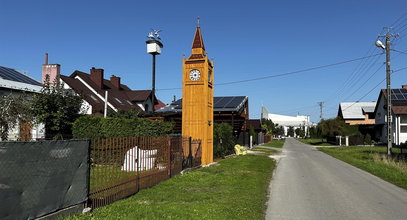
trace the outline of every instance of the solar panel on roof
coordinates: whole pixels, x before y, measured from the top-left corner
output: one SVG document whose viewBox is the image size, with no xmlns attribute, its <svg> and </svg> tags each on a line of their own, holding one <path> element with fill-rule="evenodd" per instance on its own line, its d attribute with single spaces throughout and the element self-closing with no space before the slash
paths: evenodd
<svg viewBox="0 0 407 220">
<path fill-rule="evenodd" d="M 13 69 L 5 67 L 0 66 L 0 77 L 4 79 L 13 81 L 25 83 L 35 85 L 41 85 L 40 83 L 21 73 Z"/>
<path fill-rule="evenodd" d="M 407 100 L 392 100 L 392 104 L 395 106 L 403 106 L 407 105 Z"/>
<path fill-rule="evenodd" d="M 392 89 L 392 92 L 398 94 L 402 93 L 400 89 Z"/>
<path fill-rule="evenodd" d="M 238 107 L 238 104 L 239 106 L 242 102 L 244 98 L 242 97 L 234 97 L 233 100 L 232 100 L 224 107 L 229 108 L 234 108 Z"/>
<path fill-rule="evenodd" d="M 230 101 L 233 97 L 223 97 L 216 103 L 215 103 L 214 107 L 217 108 L 225 108 L 225 107 Z"/>
<path fill-rule="evenodd" d="M 182 105 L 182 99 L 180 99 L 172 103 L 172 105 Z"/>
</svg>

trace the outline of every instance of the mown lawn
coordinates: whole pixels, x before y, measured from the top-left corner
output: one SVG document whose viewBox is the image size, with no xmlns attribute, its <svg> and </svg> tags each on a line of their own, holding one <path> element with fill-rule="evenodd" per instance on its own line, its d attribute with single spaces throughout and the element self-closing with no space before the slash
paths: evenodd
<svg viewBox="0 0 407 220">
<path fill-rule="evenodd" d="M 284 144 L 285 140 L 286 139 L 281 139 L 279 140 L 271 140 L 270 142 L 263 144 L 263 146 L 267 146 L 279 148 L 282 148 Z"/>
<path fill-rule="evenodd" d="M 215 166 L 199 169 L 182 175 L 178 175 L 149 189 L 143 190 L 128 199 L 122 200 L 101 208 L 96 209 L 90 214 L 69 216 L 65 219 L 264 219 L 265 205 L 267 199 L 268 187 L 272 172 L 275 167 L 275 161 L 266 156 L 273 152 L 261 150 L 261 154 L 257 155 L 248 155 L 225 159 L 221 161 Z"/>
<path fill-rule="evenodd" d="M 321 138 L 313 139 L 305 139 L 297 138 L 299 139 L 295 139 L 305 144 L 313 145 L 318 146 L 332 146 L 332 144 L 326 142 L 326 139 L 319 139 Z"/>
<path fill-rule="evenodd" d="M 405 189 L 407 189 L 407 166 L 404 155 L 404 160 L 398 159 L 388 161 L 386 156 L 387 148 L 385 147 L 343 147 L 327 148 L 321 147 L 317 149 L 350 164 L 366 171 L 387 181 Z M 398 153 L 400 152 L 399 149 L 393 149 L 393 152 Z"/>
</svg>

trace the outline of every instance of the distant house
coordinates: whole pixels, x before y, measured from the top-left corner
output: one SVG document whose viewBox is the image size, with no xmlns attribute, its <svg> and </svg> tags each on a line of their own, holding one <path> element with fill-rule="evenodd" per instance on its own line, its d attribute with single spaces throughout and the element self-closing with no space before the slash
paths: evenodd
<svg viewBox="0 0 407 220">
<path fill-rule="evenodd" d="M 16 70 L 11 68 L 0 66 L 0 96 L 17 96 L 23 93 L 27 94 L 29 96 L 33 94 L 41 92 L 42 87 L 41 83 L 33 79 L 27 75 Z M 31 122 L 23 122 L 23 124 L 19 124 L 15 127 L 9 130 L 8 136 L 8 140 L 29 140 L 33 139 L 44 138 L 44 126 L 41 124 L 33 126 Z"/>
<path fill-rule="evenodd" d="M 345 121 L 345 123 L 349 124 L 350 125 L 374 125 L 375 123 L 375 118 L 374 111 L 376 106 L 376 102 L 343 102 L 339 104 L 338 114 L 337 116 Z"/>
<path fill-rule="evenodd" d="M 391 89 L 392 107 L 392 119 L 393 143 L 398 145 L 407 141 L 407 85 L 403 85 L 401 89 Z M 386 111 L 387 93 L 385 89 L 382 89 L 379 95 L 374 113 L 375 114 L 376 130 L 376 137 L 382 142 L 387 142 L 387 115 Z"/>
<path fill-rule="evenodd" d="M 266 107 L 263 106 L 262 109 L 261 118 L 272 120 L 273 123 L 278 124 L 278 125 L 283 127 L 284 131 L 284 135 L 287 136 L 289 127 L 293 127 L 295 131 L 295 129 L 303 127 L 305 128 L 306 135 L 308 134 L 309 128 L 312 124 L 310 121 L 310 117 L 306 115 L 289 116 L 285 115 L 275 114 L 269 113 Z"/>
<path fill-rule="evenodd" d="M 104 79 L 104 70 L 92 67 L 89 74 L 76 70 L 70 76 L 60 75 L 60 64 L 49 64 L 46 62 L 42 68 L 42 78 L 44 83 L 47 78 L 49 78 L 51 83 L 58 81 L 63 84 L 65 88 L 73 90 L 83 98 L 83 108 L 87 109 L 86 114 L 103 115 L 105 111 L 105 101 L 106 101 L 108 111 L 129 110 L 135 110 L 141 113 L 149 112 L 163 104 L 156 98 L 154 98 L 155 102 L 153 106 L 152 99 L 152 94 L 151 90 L 131 90 L 128 86 L 121 83 L 121 78 L 114 75 L 111 76 L 109 80 Z"/>
</svg>

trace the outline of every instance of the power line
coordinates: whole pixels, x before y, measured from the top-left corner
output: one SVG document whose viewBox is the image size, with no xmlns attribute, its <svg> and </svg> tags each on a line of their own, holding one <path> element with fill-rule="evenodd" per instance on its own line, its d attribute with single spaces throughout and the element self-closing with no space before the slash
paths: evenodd
<svg viewBox="0 0 407 220">
<path fill-rule="evenodd" d="M 407 51 L 400 51 L 395 49 L 390 49 L 393 51 L 398 52 L 398 53 L 407 55 L 407 52 L 406 54 Z"/>
<path fill-rule="evenodd" d="M 254 78 L 250 79 L 235 81 L 214 84 L 217 86 L 228 85 L 248 82 L 261 80 L 270 78 L 281 77 L 289 75 L 291 75 L 304 72 L 308 72 L 314 70 L 340 65 L 365 59 L 372 57 L 373 57 L 383 54 L 381 53 L 377 53 L 379 54 L 375 54 L 344 61 L 339 62 L 325 65 L 318 66 L 300 70 L 289 72 L 278 74 L 261 77 Z M 181 88 L 166 88 L 162 89 L 156 89 L 159 90 L 174 90 L 183 89 Z"/>
<path fill-rule="evenodd" d="M 372 78 L 385 64 L 382 64 L 376 71 L 372 73 L 368 79 L 359 87 L 354 92 L 344 99 L 345 100 L 346 100 L 351 97 L 358 91 Z"/>
<path fill-rule="evenodd" d="M 375 89 L 382 83 L 387 79 L 385 78 L 382 80 L 375 86 L 360 98 L 355 102 L 351 105 L 344 109 L 343 111 L 349 108 L 355 104 L 359 102 L 369 94 Z M 391 74 L 393 74 L 400 71 L 407 69 L 407 67 L 406 67 L 399 69 L 392 72 Z"/>
</svg>

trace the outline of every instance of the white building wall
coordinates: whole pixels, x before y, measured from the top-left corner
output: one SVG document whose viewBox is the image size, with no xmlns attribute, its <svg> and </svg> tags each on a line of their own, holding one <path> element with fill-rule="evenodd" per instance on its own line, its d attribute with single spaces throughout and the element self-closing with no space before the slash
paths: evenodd
<svg viewBox="0 0 407 220">
<path fill-rule="evenodd" d="M 310 121 L 310 117 L 305 115 L 289 116 L 276 114 L 268 113 L 268 110 L 264 107 L 262 107 L 262 110 L 261 117 L 267 119 L 271 120 L 276 124 L 283 127 L 284 131 L 284 135 L 287 136 L 288 130 L 288 129 L 291 125 L 294 129 L 294 130 L 298 128 L 305 127 L 305 131 L 307 132 L 309 128 L 307 128 L 311 125 Z"/>
</svg>

